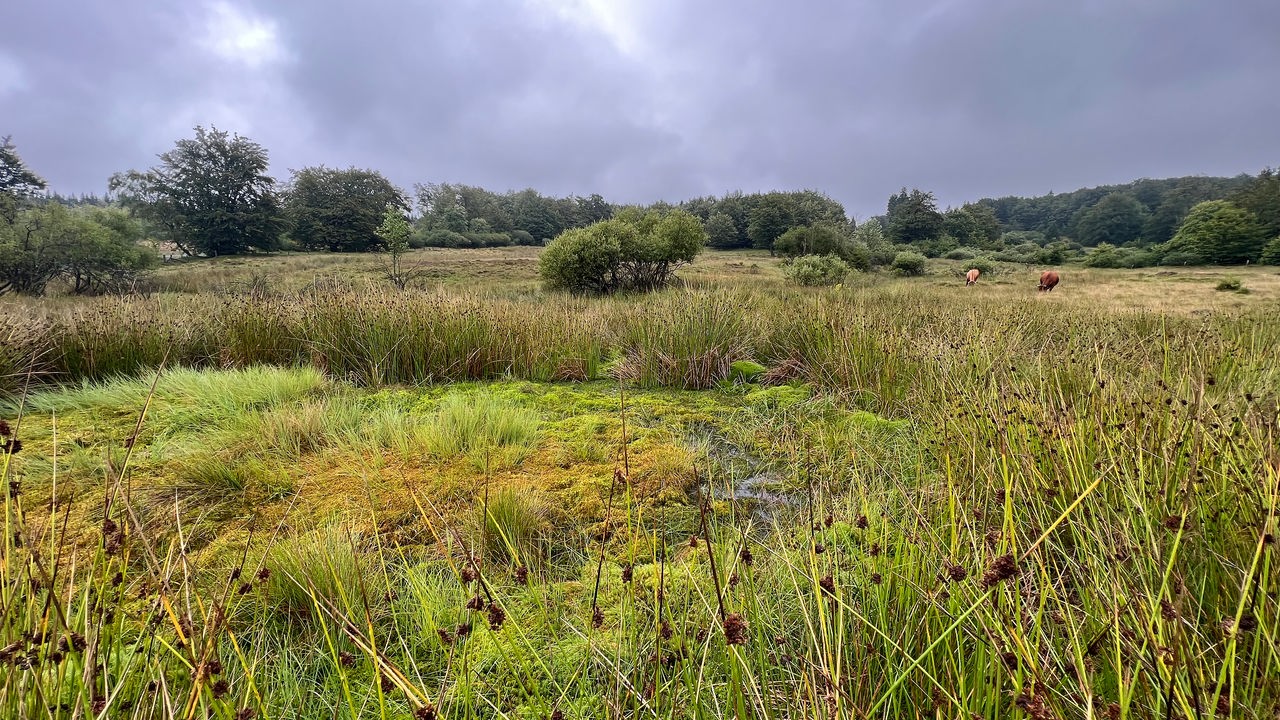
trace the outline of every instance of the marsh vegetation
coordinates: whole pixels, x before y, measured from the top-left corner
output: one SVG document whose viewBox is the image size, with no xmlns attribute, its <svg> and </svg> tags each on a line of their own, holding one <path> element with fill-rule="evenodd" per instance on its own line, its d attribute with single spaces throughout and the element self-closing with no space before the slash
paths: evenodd
<svg viewBox="0 0 1280 720">
<path fill-rule="evenodd" d="M 705 253 L 673 288 L 642 296 L 578 298 L 538 290 L 536 249 L 416 252 L 441 274 L 430 289 L 388 290 L 374 265 L 338 255 L 224 260 L 164 268 L 152 297 L 8 301 L 3 307 L 5 537 L 0 594 L 0 713 L 7 717 L 233 718 L 942 717 L 1272 717 L 1280 708 L 1277 546 L 1280 277 L 1262 268 L 1232 269 L 1250 294 L 1217 292 L 1220 271 L 1071 271 L 1053 296 L 1034 293 L 1035 273 L 1010 265 L 966 289 L 962 262 L 932 261 L 925 278 L 855 273 L 841 287 L 795 288 L 765 252 Z"/>
</svg>

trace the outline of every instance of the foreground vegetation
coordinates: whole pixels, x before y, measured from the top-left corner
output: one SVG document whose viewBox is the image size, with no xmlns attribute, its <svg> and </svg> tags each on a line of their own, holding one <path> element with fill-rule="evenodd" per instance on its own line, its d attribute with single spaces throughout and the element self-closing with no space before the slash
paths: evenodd
<svg viewBox="0 0 1280 720">
<path fill-rule="evenodd" d="M 1069 273 L 1053 296 L 1035 294 L 1033 274 L 1006 270 L 970 289 L 937 264 L 924 279 L 859 276 L 835 290 L 790 289 L 766 255 L 713 255 L 686 269 L 687 286 L 641 297 L 576 299 L 536 291 L 536 256 L 515 250 L 453 266 L 456 277 L 504 277 L 476 292 L 471 281 L 427 291 L 383 292 L 357 279 L 335 281 L 310 269 L 252 284 L 266 266 L 219 264 L 200 270 L 224 279 L 226 291 L 5 305 L 5 524 L 0 633 L 0 703 L 4 717 L 960 717 L 1272 717 L 1280 708 L 1276 558 L 1280 381 L 1276 277 L 1260 269 L 1237 274 L 1251 293 L 1217 292 L 1220 273 Z M 165 277 L 176 287 L 205 275 Z"/>
</svg>

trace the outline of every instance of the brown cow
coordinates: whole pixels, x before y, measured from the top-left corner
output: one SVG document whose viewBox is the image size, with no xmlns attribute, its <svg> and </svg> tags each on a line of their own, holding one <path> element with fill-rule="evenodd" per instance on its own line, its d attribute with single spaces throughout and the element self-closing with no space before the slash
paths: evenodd
<svg viewBox="0 0 1280 720">
<path fill-rule="evenodd" d="M 1059 274 L 1054 271 L 1045 271 L 1041 274 L 1038 287 L 1038 291 L 1052 291 L 1055 286 L 1059 283 L 1060 279 Z"/>
<path fill-rule="evenodd" d="M 981 273 L 979 269 L 973 268 L 968 271 L 965 277 L 966 281 L 966 285 L 974 285 L 976 284 Z"/>
</svg>

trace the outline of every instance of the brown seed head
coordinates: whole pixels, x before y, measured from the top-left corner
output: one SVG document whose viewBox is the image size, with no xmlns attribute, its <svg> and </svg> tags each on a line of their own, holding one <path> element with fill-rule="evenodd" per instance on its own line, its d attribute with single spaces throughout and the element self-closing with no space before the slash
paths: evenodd
<svg viewBox="0 0 1280 720">
<path fill-rule="evenodd" d="M 1032 695 L 1026 693 L 1022 693 L 1015 699 L 1015 705 L 1027 713 L 1032 720 L 1054 720 L 1054 715 L 1045 701 L 1042 695 L 1038 694 Z"/>
<path fill-rule="evenodd" d="M 819 583 L 820 587 L 824 594 L 831 596 L 835 596 L 835 585 L 833 577 L 830 574 L 820 579 Z"/>
<path fill-rule="evenodd" d="M 506 619 L 506 613 L 497 603 L 490 603 L 487 609 L 488 619 L 491 630 L 496 631 L 501 629 Z"/>
<path fill-rule="evenodd" d="M 748 639 L 748 628 L 747 623 L 739 613 L 731 613 L 724 619 L 724 631 L 727 644 L 740 646 L 746 644 Z"/>
<path fill-rule="evenodd" d="M 982 578 L 981 583 L 984 588 L 991 588 L 1003 581 L 1013 577 L 1018 573 L 1018 566 L 1013 554 L 1007 554 L 997 558 L 989 565 Z"/>
</svg>

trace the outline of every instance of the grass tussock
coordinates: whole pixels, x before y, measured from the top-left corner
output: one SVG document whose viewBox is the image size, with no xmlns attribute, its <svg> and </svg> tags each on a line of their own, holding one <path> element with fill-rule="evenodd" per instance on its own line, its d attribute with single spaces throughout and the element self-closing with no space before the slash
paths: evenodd
<svg viewBox="0 0 1280 720">
<path fill-rule="evenodd" d="M 540 418 L 536 412 L 520 407 L 493 395 L 478 393 L 466 395 L 449 395 L 442 401 L 423 433 L 424 446 L 428 452 L 440 458 L 467 457 L 480 468 L 506 467 L 518 464 L 526 457 L 538 440 Z"/>
</svg>

